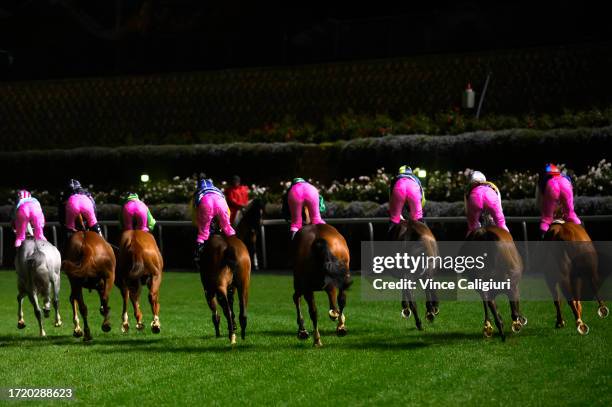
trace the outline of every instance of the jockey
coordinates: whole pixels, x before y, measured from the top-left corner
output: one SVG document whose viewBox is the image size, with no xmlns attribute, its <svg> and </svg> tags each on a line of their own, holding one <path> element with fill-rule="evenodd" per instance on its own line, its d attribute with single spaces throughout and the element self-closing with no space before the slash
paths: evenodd
<svg viewBox="0 0 612 407">
<path fill-rule="evenodd" d="M 391 227 L 400 223 L 402 211 L 406 202 L 408 205 L 411 219 L 415 221 L 423 221 L 423 208 L 425 201 L 424 192 L 419 178 L 414 174 L 409 166 L 404 165 L 399 168 L 398 174 L 394 178 L 390 186 L 390 194 L 389 211 Z"/>
<path fill-rule="evenodd" d="M 536 200 L 538 201 L 541 211 L 540 231 L 544 234 L 549 229 L 550 225 L 553 221 L 554 213 L 559 203 L 563 210 L 563 220 L 572 222 L 578 224 L 582 223 L 574 211 L 572 183 L 570 177 L 562 173 L 556 165 L 548 163 L 545 167 L 539 178 L 538 188 L 536 192 Z"/>
<path fill-rule="evenodd" d="M 226 188 L 224 192 L 231 212 L 230 215 L 230 223 L 234 226 L 238 212 L 248 205 L 248 200 L 249 188 L 245 185 L 241 185 L 241 181 L 239 176 L 235 175 L 232 179 L 232 184 Z"/>
<path fill-rule="evenodd" d="M 148 232 L 154 228 L 156 222 L 146 204 L 140 200 L 138 194 L 132 192 L 127 194 L 124 200 L 122 211 L 120 218 L 120 223 L 124 231 L 127 230 L 140 230 Z"/>
<path fill-rule="evenodd" d="M 16 234 L 15 247 L 20 247 L 26 236 L 26 231 L 31 224 L 33 227 L 34 238 L 38 240 L 46 240 L 43 231 L 45 220 L 40 203 L 37 199 L 33 198 L 30 192 L 26 190 L 19 190 L 17 196 L 17 202 L 13 212 L 12 223 Z"/>
<path fill-rule="evenodd" d="M 307 210 L 310 217 L 311 224 L 326 224 L 321 217 L 321 213 L 326 211 L 325 204 L 317 189 L 311 184 L 306 181 L 302 178 L 294 178 L 283 199 L 283 212 L 286 218 L 291 218 L 290 230 L 291 232 L 291 239 L 293 239 L 296 233 L 301 229 L 303 224 L 302 213 L 304 206 Z"/>
<path fill-rule="evenodd" d="M 75 223 L 78 216 L 82 216 L 88 230 L 94 231 L 102 236 L 102 232 L 96 217 L 96 209 L 95 202 L 90 192 L 83 188 L 78 180 L 71 179 L 64 193 L 61 206 L 64 211 L 64 225 L 70 235 L 77 230 Z"/>
<path fill-rule="evenodd" d="M 479 171 L 475 171 L 471 173 L 468 185 L 464 196 L 465 208 L 468 224 L 468 233 L 473 231 L 481 227 L 480 218 L 483 212 L 487 212 L 491 215 L 496 226 L 509 231 L 506 225 L 501 203 L 501 195 L 497 186 L 491 182 L 487 181 L 485 175 Z"/>
<path fill-rule="evenodd" d="M 194 194 L 193 201 L 194 218 L 198 227 L 197 243 L 196 248 L 196 260 L 199 259 L 199 255 L 200 251 L 210 236 L 210 230 L 213 219 L 217 220 L 223 232 L 227 236 L 232 236 L 236 234 L 229 221 L 229 208 L 222 191 L 213 185 L 212 180 L 201 177 L 197 182 L 196 190 Z"/>
</svg>

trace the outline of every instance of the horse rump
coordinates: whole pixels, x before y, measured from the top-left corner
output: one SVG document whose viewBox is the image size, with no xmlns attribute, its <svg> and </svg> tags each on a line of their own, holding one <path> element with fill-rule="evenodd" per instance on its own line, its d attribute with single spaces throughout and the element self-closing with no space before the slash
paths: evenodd
<svg viewBox="0 0 612 407">
<path fill-rule="evenodd" d="M 331 253 L 329 246 L 326 240 L 322 238 L 318 238 L 313 241 L 311 250 L 313 257 L 317 263 L 321 265 L 321 269 L 325 272 L 325 284 L 331 284 L 339 289 L 347 289 L 352 283 L 352 281 L 344 263 Z"/>
</svg>

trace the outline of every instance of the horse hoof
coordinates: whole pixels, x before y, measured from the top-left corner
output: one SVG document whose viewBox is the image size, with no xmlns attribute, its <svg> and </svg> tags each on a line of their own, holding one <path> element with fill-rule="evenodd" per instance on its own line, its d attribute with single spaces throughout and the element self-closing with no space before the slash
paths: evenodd
<svg viewBox="0 0 612 407">
<path fill-rule="evenodd" d="M 410 309 L 408 308 L 406 308 L 401 311 L 401 317 L 405 319 L 409 319 L 412 313 Z"/>
<path fill-rule="evenodd" d="M 230 343 L 231 345 L 235 345 L 236 343 L 236 334 L 232 333 L 230 337 Z"/>
<path fill-rule="evenodd" d="M 303 340 L 305 340 L 309 338 L 309 334 L 307 330 L 299 330 L 297 334 L 298 339 Z"/>
<path fill-rule="evenodd" d="M 105 333 L 110 331 L 111 330 L 111 326 L 110 323 L 103 323 L 101 328 L 104 333 L 105 331 Z"/>
<path fill-rule="evenodd" d="M 91 339 L 93 339 L 91 335 L 84 335 L 83 340 L 83 342 L 89 342 L 93 340 Z"/>
<path fill-rule="evenodd" d="M 129 325 L 128 323 L 124 323 L 121 325 L 121 329 L 122 333 L 128 333 L 129 329 Z"/>
<path fill-rule="evenodd" d="M 426 317 L 427 321 L 432 322 L 434 321 L 436 314 L 433 312 L 428 312 L 430 311 L 426 312 Z"/>
<path fill-rule="evenodd" d="M 152 333 L 157 334 L 159 334 L 161 330 L 160 326 L 158 325 L 152 325 L 151 328 Z"/>
<path fill-rule="evenodd" d="M 606 306 L 600 306 L 598 309 L 597 313 L 600 318 L 607 318 L 609 315 L 609 308 Z"/>
<path fill-rule="evenodd" d="M 526 326 L 528 322 L 528 319 L 525 317 L 521 315 L 520 317 L 519 315 L 519 320 L 522 325 L 522 326 Z"/>
<path fill-rule="evenodd" d="M 316 339 L 313 344 L 314 347 L 319 348 L 323 346 L 323 345 L 320 339 Z"/>
<path fill-rule="evenodd" d="M 439 313 L 439 309 L 438 307 L 434 307 L 433 309 L 433 313 L 436 317 Z"/>
<path fill-rule="evenodd" d="M 50 310 L 48 309 L 43 309 L 43 314 L 45 318 L 49 318 L 50 314 Z"/>
<path fill-rule="evenodd" d="M 339 314 L 336 310 L 330 309 L 328 313 L 329 314 L 329 318 L 333 321 L 337 321 Z"/>
<path fill-rule="evenodd" d="M 46 337 L 46 332 L 43 330 L 41 330 L 40 335 L 40 337 Z"/>
<path fill-rule="evenodd" d="M 519 333 L 521 330 L 523 326 L 519 319 L 517 320 L 512 322 L 512 328 L 511 328 L 513 333 Z"/>
<path fill-rule="evenodd" d="M 559 321 L 557 321 L 555 327 L 558 329 L 565 327 L 565 321 L 563 320 Z"/>
<path fill-rule="evenodd" d="M 21 321 L 18 321 L 17 326 L 18 329 L 24 329 L 26 326 L 25 322 L 23 320 L 19 320 Z"/>
<path fill-rule="evenodd" d="M 483 329 L 483 334 L 485 338 L 491 338 L 493 334 L 493 329 L 491 325 L 485 325 Z"/>
<path fill-rule="evenodd" d="M 73 332 L 73 336 L 76 338 L 79 338 L 83 336 L 83 334 L 82 330 L 76 330 L 76 328 Z"/>
<path fill-rule="evenodd" d="M 347 335 L 347 330 L 345 326 L 342 326 L 338 327 L 336 332 L 339 337 L 343 337 Z"/>
<path fill-rule="evenodd" d="M 140 322 L 136 324 L 136 328 L 138 331 L 142 331 L 144 328 L 144 324 L 143 324 Z"/>
<path fill-rule="evenodd" d="M 100 306 L 99 310 L 100 314 L 100 315 L 104 316 L 104 310 L 103 306 Z"/>
<path fill-rule="evenodd" d="M 63 321 L 59 320 L 55 322 L 54 326 L 56 327 L 60 327 L 62 326 L 62 322 Z"/>
<path fill-rule="evenodd" d="M 590 329 L 584 322 L 582 322 L 577 325 L 577 330 L 580 335 L 586 335 L 589 333 Z"/>
</svg>

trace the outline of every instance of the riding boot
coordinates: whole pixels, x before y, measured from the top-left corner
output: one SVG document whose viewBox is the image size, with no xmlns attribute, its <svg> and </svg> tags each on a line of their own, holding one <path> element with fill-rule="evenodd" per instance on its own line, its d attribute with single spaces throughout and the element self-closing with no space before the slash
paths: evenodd
<svg viewBox="0 0 612 407">
<path fill-rule="evenodd" d="M 290 240 L 293 240 L 294 239 L 296 234 L 297 234 L 297 231 L 290 231 Z"/>
<path fill-rule="evenodd" d="M 424 224 L 427 225 L 426 220 L 425 222 L 424 218 L 421 218 L 416 221 Z"/>
<path fill-rule="evenodd" d="M 90 230 L 95 232 L 99 234 L 100 236 L 104 237 L 100 226 L 97 222 L 96 224 L 91 227 Z"/>
<path fill-rule="evenodd" d="M 389 222 L 389 226 L 387 232 L 387 240 L 390 241 L 396 240 L 397 236 L 397 230 L 399 226 L 400 225 L 393 222 Z"/>
<path fill-rule="evenodd" d="M 195 248 L 193 260 L 197 269 L 199 270 L 200 262 L 200 256 L 203 248 L 205 244 L 205 242 L 199 243 L 201 242 L 197 242 Z"/>
</svg>

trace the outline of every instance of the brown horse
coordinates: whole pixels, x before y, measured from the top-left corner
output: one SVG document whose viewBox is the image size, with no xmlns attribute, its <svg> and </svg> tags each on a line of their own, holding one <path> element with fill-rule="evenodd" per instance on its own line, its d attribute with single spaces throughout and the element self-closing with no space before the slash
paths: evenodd
<svg viewBox="0 0 612 407">
<path fill-rule="evenodd" d="M 264 205 L 261 199 L 257 198 L 251 200 L 245 208 L 241 210 L 237 218 L 237 222 L 234 228 L 236 232 L 237 237 L 244 243 L 248 250 L 252 265 L 254 270 L 258 270 L 257 245 L 257 235 L 263 219 Z"/>
<path fill-rule="evenodd" d="M 553 223 L 544 236 L 544 241 L 557 242 L 577 242 L 573 244 L 565 243 L 560 247 L 553 247 L 549 248 L 553 253 L 556 270 L 547 272 L 546 277 L 547 284 L 552 295 L 556 311 L 556 327 L 561 328 L 565 326 L 560 307 L 560 291 L 566 299 L 575 317 L 577 330 L 582 335 L 588 334 L 590 328 L 582 321 L 582 308 L 583 284 L 590 284 L 598 304 L 598 315 L 602 318 L 608 317 L 609 311 L 599 295 L 600 282 L 598 272 L 598 257 L 594 246 L 588 234 L 582 226 L 569 222 L 563 223 Z"/>
<path fill-rule="evenodd" d="M 505 335 L 503 327 L 503 322 L 500 316 L 495 299 L 498 295 L 503 294 L 507 295 L 510 304 L 512 325 L 512 331 L 518 333 L 527 322 L 526 318 L 520 314 L 519 303 L 519 285 L 523 271 L 523 262 L 510 233 L 504 229 L 494 226 L 486 226 L 475 230 L 467 235 L 466 242 L 495 242 L 495 244 L 486 246 L 488 258 L 486 267 L 479 271 L 472 272 L 469 276 L 472 280 L 477 279 L 487 280 L 492 279 L 497 282 L 510 281 L 510 288 L 506 290 L 477 290 L 483 300 L 484 316 L 484 324 L 483 333 L 485 337 L 491 337 L 493 333 L 493 328 L 490 321 L 489 314 L 490 309 L 502 340 L 505 341 Z M 464 251 L 477 250 L 477 248 L 464 246 Z"/>
<path fill-rule="evenodd" d="M 108 299 L 114 282 L 116 261 L 112 247 L 98 234 L 90 231 L 75 233 L 70 239 L 66 247 L 64 260 L 61 265 L 68 277 L 71 287 L 70 299 L 73 309 L 74 337 L 83 337 L 84 342 L 92 339 L 87 319 L 88 313 L 87 307 L 84 301 L 82 288 L 95 289 L 99 294 L 101 303 L 100 312 L 105 317 L 101 329 L 105 332 L 109 332 L 111 328 L 109 317 Z M 77 311 L 77 304 L 85 325 L 82 332 Z"/>
<path fill-rule="evenodd" d="M 248 250 L 242 241 L 235 236 L 226 237 L 215 233 L 209 239 L 202 250 L 200 257 L 199 269 L 206 300 L 212 312 L 212 319 L 215 329 L 216 336 L 220 338 L 220 317 L 217 312 L 217 301 L 219 301 L 228 324 L 228 334 L 232 345 L 236 343 L 236 328 L 235 315 L 233 309 L 233 297 L 236 289 L 238 293 L 240 311 L 239 318 L 242 339 L 245 339 L 247 324 L 247 310 L 251 270 L 251 263 Z"/>
<path fill-rule="evenodd" d="M 397 241 L 412 241 L 421 243 L 422 249 L 426 256 L 438 256 L 438 249 L 436 239 L 428 226 L 421 222 L 409 219 L 403 220 L 398 224 L 391 227 L 388 234 L 388 240 Z M 422 330 L 422 323 L 418 315 L 416 303 L 413 298 L 411 290 L 403 290 L 403 298 L 401 303 L 402 309 L 401 313 L 402 317 L 407 319 L 413 314 L 415 319 L 415 323 L 418 330 Z M 425 291 L 426 297 L 426 319 L 431 322 L 435 319 L 439 312 L 439 302 L 435 290 L 429 289 Z M 431 278 L 435 272 L 435 269 L 428 269 L 424 277 Z"/>
<path fill-rule="evenodd" d="M 142 285 L 146 284 L 150 290 L 148 298 L 152 309 L 153 317 L 151 324 L 151 332 L 160 333 L 159 306 L 159 290 L 162 279 L 163 259 L 154 238 L 150 233 L 139 230 L 126 230 L 121 236 L 117 266 L 117 275 L 116 284 L 122 294 L 123 303 L 122 316 L 122 332 L 127 332 L 129 328 L 127 308 L 128 298 L 131 300 L 136 320 L 136 329 L 141 331 L 144 327 L 142 322 L 143 316 L 140 308 L 139 301 Z"/>
<path fill-rule="evenodd" d="M 310 317 L 313 323 L 314 339 L 314 346 L 318 347 L 322 345 L 318 328 L 317 311 L 314 299 L 314 292 L 324 290 L 326 291 L 330 301 L 330 318 L 338 321 L 336 331 L 339 336 L 346 336 L 345 317 L 343 311 L 346 304 L 346 295 L 345 290 L 351 285 L 350 265 L 350 254 L 344 237 L 332 226 L 325 224 L 304 226 L 295 236 L 293 240 L 294 264 L 294 293 L 293 298 L 297 313 L 298 339 L 306 339 L 310 336 L 304 326 L 304 321 L 301 311 L 301 296 L 304 296 L 308 305 Z"/>
</svg>

